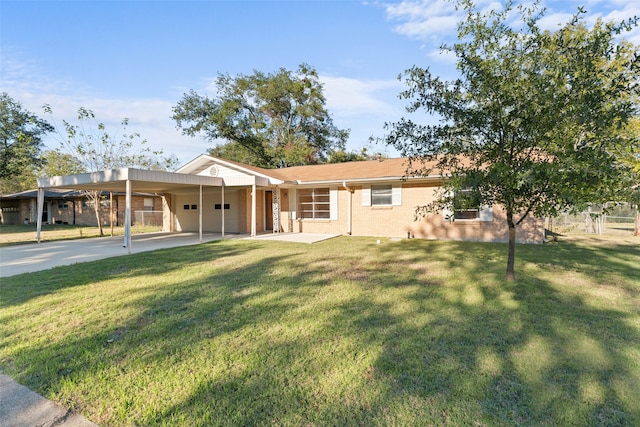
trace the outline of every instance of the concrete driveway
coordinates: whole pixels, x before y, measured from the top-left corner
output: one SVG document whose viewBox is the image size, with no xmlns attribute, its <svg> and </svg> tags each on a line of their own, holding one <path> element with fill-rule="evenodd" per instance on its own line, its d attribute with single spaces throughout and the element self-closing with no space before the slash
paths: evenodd
<svg viewBox="0 0 640 427">
<path fill-rule="evenodd" d="M 46 270 L 54 267 L 90 261 L 128 254 L 127 248 L 123 247 L 124 240 L 122 236 L 116 237 L 92 238 L 74 240 L 45 242 L 0 247 L 0 277 L 6 277 L 18 274 Z M 148 233 L 132 235 L 131 252 L 136 253 L 174 247 L 196 244 L 200 243 L 198 233 Z M 302 233 L 268 233 L 259 235 L 251 239 L 266 241 L 275 240 L 302 243 L 313 243 L 332 238 L 338 235 Z M 220 233 L 203 233 L 202 242 L 207 242 L 223 239 Z M 251 238 L 246 235 L 232 235 L 226 234 L 225 239 Z"/>
<path fill-rule="evenodd" d="M 0 247 L 0 277 L 6 277 L 18 274 L 49 269 L 57 266 L 68 265 L 128 254 L 127 248 L 123 247 L 124 238 L 122 236 L 114 237 L 92 238 L 73 240 L 34 243 Z M 200 243 L 198 233 L 149 233 L 149 234 L 132 235 L 131 252 L 136 253 L 166 248 L 196 244 Z M 206 242 L 221 239 L 222 235 L 213 233 L 204 233 L 202 242 Z M 240 236 L 232 236 L 229 238 L 236 238 Z"/>
</svg>

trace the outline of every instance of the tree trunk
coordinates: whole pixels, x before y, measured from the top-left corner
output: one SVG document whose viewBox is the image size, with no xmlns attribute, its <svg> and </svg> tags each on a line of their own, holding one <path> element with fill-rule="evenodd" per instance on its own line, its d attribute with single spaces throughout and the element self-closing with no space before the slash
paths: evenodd
<svg viewBox="0 0 640 427">
<path fill-rule="evenodd" d="M 638 206 L 636 206 L 636 211 L 635 228 L 634 235 L 636 236 L 640 236 L 640 207 Z"/>
<path fill-rule="evenodd" d="M 94 207 L 95 216 L 96 214 L 97 224 L 99 229 L 99 233 L 100 237 L 104 237 L 104 233 L 100 217 L 100 206 L 101 208 L 100 201 L 101 201 L 100 192 L 92 192 L 90 195 L 90 199 L 94 200 L 93 201 Z"/>
<path fill-rule="evenodd" d="M 103 237 L 104 235 L 103 227 L 102 226 L 100 216 L 100 210 L 99 203 L 97 203 L 97 207 L 95 209 L 96 217 L 99 230 L 99 233 L 100 237 Z"/>
<path fill-rule="evenodd" d="M 516 228 L 515 224 L 513 220 L 513 212 L 509 210 L 507 213 L 507 219 L 509 236 L 508 249 L 508 260 L 507 264 L 506 277 L 507 281 L 511 282 L 515 281 L 515 274 L 514 270 L 515 258 L 516 234 Z"/>
</svg>

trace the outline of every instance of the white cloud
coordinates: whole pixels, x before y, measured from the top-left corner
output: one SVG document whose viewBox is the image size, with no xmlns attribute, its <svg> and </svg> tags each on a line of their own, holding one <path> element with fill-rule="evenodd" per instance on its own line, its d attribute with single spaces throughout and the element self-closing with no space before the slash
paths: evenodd
<svg viewBox="0 0 640 427">
<path fill-rule="evenodd" d="M 343 77 L 323 76 L 319 78 L 323 86 L 325 96 L 327 100 L 327 108 L 332 114 L 346 117 L 378 115 L 384 116 L 396 113 L 399 108 L 389 101 L 394 99 L 403 88 L 402 82 L 395 80 L 361 80 Z M 389 93 L 394 94 L 390 99 Z"/>
<path fill-rule="evenodd" d="M 385 6 L 386 15 L 389 20 L 396 23 L 393 31 L 410 38 L 424 40 L 429 43 L 425 48 L 429 57 L 437 57 L 438 47 L 444 43 L 451 43 L 457 36 L 457 23 L 464 18 L 464 12 L 456 10 L 454 4 L 446 0 L 406 0 L 398 3 L 390 3 Z M 570 21 L 577 11 L 579 6 L 583 6 L 587 13 L 584 17 L 587 24 L 593 24 L 598 19 L 617 22 L 625 21 L 635 16 L 640 16 L 640 2 L 625 0 L 590 0 L 585 1 L 551 1 L 543 2 L 542 6 L 547 8 L 539 23 L 541 28 L 553 31 L 558 29 L 560 25 L 564 24 Z M 479 11 L 484 12 L 492 9 L 499 10 L 503 8 L 503 2 L 488 0 L 476 1 Z M 640 28 L 636 27 L 631 31 L 623 34 L 624 38 L 636 45 L 640 45 Z M 515 15 L 512 17 L 514 26 L 521 25 L 520 20 Z M 533 2 L 524 2 L 531 6 Z"/>
<path fill-rule="evenodd" d="M 455 34 L 456 25 L 461 15 L 455 8 L 453 4 L 445 0 L 439 0 L 431 1 L 425 0 L 423 1 L 403 1 L 399 3 L 389 4 L 386 7 L 387 18 L 391 20 L 403 22 L 395 27 L 395 31 L 399 33 L 410 37 L 422 39 L 429 38 L 441 39 L 443 35 L 448 35 Z"/>
<path fill-rule="evenodd" d="M 369 137 L 381 137 L 384 132 L 384 124 L 398 120 L 405 112 L 406 101 L 400 100 L 398 96 L 400 92 L 406 88 L 402 82 L 395 79 L 391 80 L 371 80 L 321 75 L 320 80 L 323 85 L 328 109 L 334 120 L 335 125 L 343 129 L 350 129 L 351 131 L 347 149 L 357 150 L 369 145 Z M 390 156 L 399 155 L 392 149 L 385 146 L 375 146 L 373 150 L 386 152 Z"/>
<path fill-rule="evenodd" d="M 37 63 L 12 53 L 3 55 L 2 68 L 0 72 L 2 84 L 0 90 L 6 92 L 15 100 L 21 103 L 25 109 L 46 120 L 55 122 L 61 132 L 63 119 L 74 124 L 77 114 L 78 108 L 83 107 L 93 111 L 98 121 L 104 123 L 108 132 L 115 133 L 121 131 L 121 123 L 124 118 L 129 118 L 128 133 L 138 132 L 141 138 L 147 140 L 146 146 L 154 150 L 162 150 L 165 156 L 176 155 L 181 162 L 189 161 L 206 150 L 211 145 L 202 139 L 185 136 L 175 128 L 175 123 L 171 118 L 174 101 L 155 98 L 113 98 L 96 95 L 94 89 L 61 79 L 55 79 L 40 69 Z M 57 148 L 60 144 L 60 136 L 49 135 L 44 142 L 48 148 Z M 46 103 L 52 108 L 53 114 L 51 118 L 41 110 Z"/>
</svg>

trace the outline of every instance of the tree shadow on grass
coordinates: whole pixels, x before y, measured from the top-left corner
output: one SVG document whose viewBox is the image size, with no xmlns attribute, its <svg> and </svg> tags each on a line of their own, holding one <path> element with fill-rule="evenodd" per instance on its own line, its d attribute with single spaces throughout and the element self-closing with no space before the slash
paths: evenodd
<svg viewBox="0 0 640 427">
<path fill-rule="evenodd" d="M 365 240 L 344 239 L 311 246 L 236 243 L 204 254 L 179 253 L 190 269 L 203 269 L 200 275 L 172 278 L 168 286 L 133 288 L 121 310 L 134 313 L 89 334 L 74 334 L 20 350 L 21 378 L 105 425 L 475 425 L 637 425 L 640 421 L 640 387 L 638 309 L 601 305 L 577 291 L 568 292 L 550 276 L 538 277 L 534 273 L 555 268 L 561 273 L 568 258 L 576 275 L 593 276 L 593 255 L 608 261 L 606 276 L 622 277 L 627 296 L 638 301 L 633 279 L 639 268 L 628 262 L 637 252 L 593 249 L 549 247 L 518 247 L 520 271 L 516 284 L 503 281 L 505 245 L 414 241 L 376 246 Z M 117 274 L 145 277 L 183 268 L 173 249 L 161 264 L 142 264 Z"/>
<path fill-rule="evenodd" d="M 418 308 L 402 317 L 388 315 L 390 322 L 398 326 L 376 364 L 376 369 L 392 383 L 397 384 L 399 393 L 424 401 L 434 397 L 446 396 L 445 408 L 439 416 L 429 419 L 434 423 L 472 423 L 475 415 L 481 423 L 533 425 L 637 425 L 640 421 L 640 378 L 637 357 L 640 353 L 640 333 L 632 325 L 637 319 L 638 310 L 628 312 L 595 304 L 586 296 L 563 292 L 554 283 L 520 272 L 518 283 L 510 284 L 501 279 L 502 271 L 491 266 L 495 259 L 495 245 L 487 245 L 480 254 L 471 252 L 468 244 L 454 244 L 445 257 L 418 244 L 416 257 L 442 258 L 449 270 L 464 269 L 471 283 L 450 284 L 416 283 L 414 298 Z M 624 278 L 622 289 L 629 298 L 637 301 L 639 286 L 633 286 L 634 279 L 640 276 L 640 265 L 628 262 L 639 254 L 637 247 L 594 248 L 566 245 L 560 248 L 520 247 L 521 263 L 535 263 L 541 260 L 559 270 L 569 262 L 569 268 L 586 275 L 592 274 L 602 260 L 606 265 L 602 277 L 615 274 Z M 398 262 L 391 250 L 384 255 L 387 266 Z M 356 329 L 365 330 L 371 319 L 365 316 L 360 319 Z M 424 319 L 419 327 L 410 327 L 412 317 Z M 541 250 L 557 252 L 542 255 Z M 563 251 L 570 252 L 571 256 L 562 256 Z M 415 412 L 422 415 L 418 406 Z"/>
<path fill-rule="evenodd" d="M 47 295 L 71 287 L 77 287 L 114 278 L 166 273 L 167 271 L 187 268 L 191 265 L 196 265 L 204 261 L 237 255 L 242 251 L 249 251 L 251 247 L 243 247 L 225 244 L 225 241 L 215 241 L 210 243 L 152 251 L 113 257 L 103 260 L 99 260 L 52 268 L 52 269 L 2 278 L 0 308 L 6 308 L 25 303 L 32 299 Z"/>
</svg>

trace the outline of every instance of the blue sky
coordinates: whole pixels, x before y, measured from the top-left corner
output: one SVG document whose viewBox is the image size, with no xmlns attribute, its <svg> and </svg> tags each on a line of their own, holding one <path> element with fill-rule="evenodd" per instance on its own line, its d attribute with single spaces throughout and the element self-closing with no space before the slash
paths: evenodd
<svg viewBox="0 0 640 427">
<path fill-rule="evenodd" d="M 22 1 L 0 0 L 0 88 L 33 112 L 47 118 L 40 109 L 44 103 L 52 106 L 58 125 L 63 119 L 73 120 L 79 107 L 91 108 L 113 133 L 123 118 L 130 118 L 129 130 L 139 132 L 152 148 L 176 155 L 181 163 L 189 161 L 214 145 L 203 138 L 182 136 L 171 117 L 171 109 L 189 89 L 210 97 L 215 94 L 213 83 L 218 74 L 249 74 L 256 70 L 271 72 L 283 67 L 294 71 L 303 61 L 316 68 L 324 85 L 327 106 L 338 127 L 352 129 L 347 148 L 356 149 L 368 145 L 368 138 L 383 136 L 383 123 L 396 121 L 405 114 L 405 103 L 397 98 L 403 87 L 397 76 L 410 66 L 428 67 L 444 77 L 455 75 L 454 60 L 439 53 L 439 45 L 454 40 L 459 17 L 450 3 L 443 1 L 353 1 L 349 0 L 229 1 L 164 1 L 148 0 L 126 1 Z M 618 21 L 640 14 L 640 2 L 632 0 L 565 0 L 557 1 L 547 0 L 542 3 L 548 8 L 542 25 L 551 29 L 568 20 L 581 4 L 588 12 L 588 22 L 599 18 Z M 640 29 L 626 37 L 640 46 Z M 479 0 L 483 7 L 500 7 L 501 2 Z M 396 152 L 383 146 L 372 146 L 394 157 Z M 52 149 L 58 145 L 52 137 L 46 142 Z"/>
</svg>

